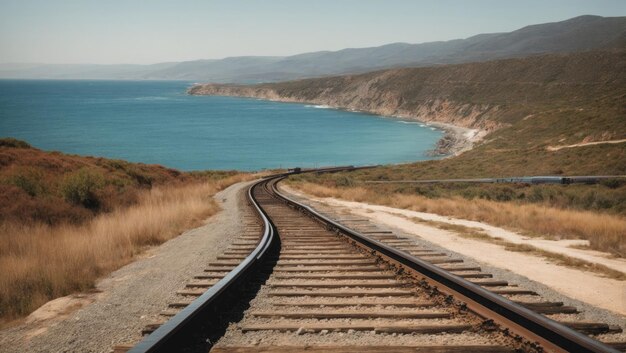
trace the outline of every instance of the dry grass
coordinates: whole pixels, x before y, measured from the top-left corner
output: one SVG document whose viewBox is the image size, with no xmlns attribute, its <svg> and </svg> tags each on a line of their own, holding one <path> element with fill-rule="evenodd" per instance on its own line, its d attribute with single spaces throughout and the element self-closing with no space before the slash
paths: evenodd
<svg viewBox="0 0 626 353">
<path fill-rule="evenodd" d="M 527 234 L 537 234 L 554 238 L 577 238 L 589 240 L 592 249 L 608 252 L 621 257 L 626 257 L 626 219 L 618 216 L 584 211 L 567 210 L 531 204 L 516 204 L 477 199 L 469 200 L 458 197 L 448 198 L 431 199 L 421 196 L 396 193 L 381 193 L 361 187 L 348 187 L 336 188 L 310 183 L 294 183 L 293 186 L 306 193 L 320 197 L 334 197 L 347 200 L 383 205 L 392 207 L 456 217 L 483 222 L 525 232 Z"/>
<path fill-rule="evenodd" d="M 593 263 L 583 260 L 574 258 L 564 255 L 542 250 L 530 245 L 524 244 L 515 244 L 509 243 L 504 246 L 505 250 L 517 252 L 523 252 L 528 253 L 548 259 L 560 265 L 572 268 L 585 270 L 588 271 L 598 273 L 607 277 L 610 278 L 622 281 L 626 280 L 626 275 L 621 272 L 600 264 Z"/>
<path fill-rule="evenodd" d="M 0 310 L 0 323 L 28 314 L 48 300 L 93 287 L 97 278 L 113 271 L 130 262 L 134 257 L 148 246 L 160 244 L 178 235 L 182 231 L 199 224 L 202 220 L 218 211 L 219 207 L 212 197 L 216 192 L 233 183 L 251 178 L 251 175 L 237 175 L 223 179 L 172 186 L 159 186 L 139 193 L 136 205 L 101 214 L 82 225 L 65 224 L 52 226 L 41 223 L 32 225 L 5 223 L 0 226 Z"/>
<path fill-rule="evenodd" d="M 589 271 L 600 274 L 609 278 L 623 281 L 626 280 L 626 274 L 603 265 L 577 259 L 564 255 L 543 250 L 531 245 L 525 244 L 517 244 L 509 242 L 497 237 L 491 237 L 481 229 L 466 226 L 428 220 L 412 217 L 410 220 L 417 223 L 424 223 L 442 229 L 454 232 L 457 235 L 464 238 L 492 243 L 502 246 L 506 251 L 522 252 L 545 258 L 554 262 L 560 265 L 576 269 Z"/>
</svg>

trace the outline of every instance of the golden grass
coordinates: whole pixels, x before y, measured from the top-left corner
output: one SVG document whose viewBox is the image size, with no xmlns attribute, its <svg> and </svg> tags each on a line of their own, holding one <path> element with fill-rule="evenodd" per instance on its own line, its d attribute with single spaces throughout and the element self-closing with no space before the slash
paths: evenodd
<svg viewBox="0 0 626 353">
<path fill-rule="evenodd" d="M 608 252 L 621 257 L 626 257 L 626 219 L 618 216 L 584 211 L 567 210 L 531 204 L 523 205 L 478 199 L 468 200 L 459 197 L 431 199 L 416 195 L 409 195 L 397 193 L 377 193 L 375 189 L 369 189 L 362 187 L 335 188 L 311 183 L 291 183 L 294 187 L 306 193 L 320 197 L 333 197 L 353 201 L 364 202 L 417 211 L 426 212 L 484 222 L 494 225 L 522 231 L 528 234 L 535 234 L 555 238 L 577 238 L 589 240 L 592 249 Z"/>
<path fill-rule="evenodd" d="M 200 224 L 203 219 L 219 211 L 219 207 L 212 197 L 218 191 L 233 183 L 252 177 L 247 175 L 237 175 L 225 179 L 166 187 L 156 187 L 139 195 L 139 201 L 136 205 L 101 215 L 80 226 L 72 225 L 49 226 L 41 224 L 31 225 L 4 224 L 0 226 L 0 309 L 0 323 L 28 314 L 48 300 L 93 287 L 97 278 L 107 274 L 132 261 L 134 257 L 148 246 L 160 244 L 178 235 L 181 231 Z"/>
<path fill-rule="evenodd" d="M 502 246 L 505 250 L 515 252 L 522 252 L 545 258 L 554 262 L 560 265 L 576 269 L 589 271 L 600 274 L 606 277 L 622 281 L 626 280 L 626 274 L 603 265 L 575 258 L 565 255 L 543 250 L 531 245 L 525 244 L 517 244 L 509 242 L 497 237 L 491 237 L 481 229 L 442 222 L 428 220 L 412 217 L 410 220 L 416 223 L 424 223 L 442 229 L 454 232 L 458 236 L 469 239 L 492 243 Z"/>
<path fill-rule="evenodd" d="M 626 274 L 603 265 L 575 258 L 565 255 L 546 251 L 530 245 L 524 244 L 515 244 L 509 243 L 504 246 L 505 250 L 517 252 L 524 252 L 543 257 L 553 261 L 560 265 L 572 268 L 586 270 L 592 272 L 598 273 L 610 278 L 622 281 L 626 281 Z"/>
</svg>

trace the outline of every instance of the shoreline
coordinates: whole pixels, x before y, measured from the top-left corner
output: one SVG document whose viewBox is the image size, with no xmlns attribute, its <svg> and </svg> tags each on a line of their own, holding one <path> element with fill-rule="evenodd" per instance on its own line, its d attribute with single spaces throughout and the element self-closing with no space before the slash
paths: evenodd
<svg viewBox="0 0 626 353">
<path fill-rule="evenodd" d="M 479 129 L 471 129 L 445 123 L 437 122 L 430 122 L 429 124 L 439 128 L 445 132 L 444 136 L 437 142 L 436 152 L 447 155 L 445 158 L 449 158 L 460 154 L 473 148 L 474 144 L 482 139 L 487 132 Z M 443 143 L 445 145 L 439 145 Z"/>
<path fill-rule="evenodd" d="M 414 116 L 402 115 L 385 115 L 372 111 L 351 109 L 329 105 L 324 105 L 307 102 L 298 102 L 276 99 L 266 99 L 254 97 L 239 97 L 242 98 L 251 98 L 283 103 L 295 103 L 309 105 L 320 108 L 341 110 L 351 112 L 370 114 L 390 119 L 409 122 L 419 122 L 427 127 L 431 126 L 443 131 L 444 135 L 438 140 L 434 148 L 429 151 L 433 156 L 443 156 L 447 158 L 453 157 L 473 148 L 474 143 L 478 142 L 488 133 L 484 130 L 467 128 L 447 123 L 432 121 L 426 121 Z"/>
<path fill-rule="evenodd" d="M 385 118 L 399 120 L 399 121 L 416 122 L 422 123 L 426 126 L 433 126 L 443 131 L 444 135 L 438 140 L 433 149 L 429 151 L 433 156 L 444 156 L 444 158 L 450 158 L 458 155 L 473 148 L 474 143 L 478 142 L 485 136 L 487 132 L 483 130 L 467 128 L 442 122 L 421 120 L 417 117 L 405 115 L 385 115 L 372 111 L 352 109 L 324 104 L 318 104 L 314 102 L 302 102 L 278 99 L 268 99 L 256 97 L 236 96 L 229 97 L 248 98 L 283 103 L 294 103 L 314 106 L 326 109 L 333 109 L 359 113 L 371 114 Z"/>
<path fill-rule="evenodd" d="M 240 98 L 248 98 L 252 99 L 283 103 L 293 103 L 313 106 L 324 109 L 331 109 L 375 115 L 385 118 L 409 122 L 418 122 L 428 126 L 433 126 L 443 131 L 444 135 L 438 140 L 433 149 L 428 152 L 432 155 L 447 158 L 453 157 L 473 148 L 475 142 L 479 142 L 487 133 L 487 131 L 467 128 L 447 123 L 422 120 L 418 117 L 406 115 L 386 115 L 371 111 L 357 109 L 353 109 L 325 104 L 320 104 L 316 102 L 296 101 L 285 99 L 265 98 L 248 96 L 226 95 L 213 95 L 216 96 L 224 96 Z M 199 95 L 197 94 L 189 93 L 191 89 L 194 85 L 186 92 L 191 95 Z"/>
<path fill-rule="evenodd" d="M 414 118 L 410 119 L 405 117 L 391 117 L 399 119 L 414 121 L 422 123 L 426 126 L 433 126 L 444 132 L 444 134 L 437 142 L 435 148 L 431 151 L 434 156 L 446 156 L 443 158 L 449 158 L 460 154 L 473 148 L 475 142 L 478 142 L 486 132 L 476 129 L 471 129 L 441 122 L 425 121 Z"/>
<path fill-rule="evenodd" d="M 384 118 L 393 119 L 410 122 L 418 122 L 428 126 L 436 127 L 444 132 L 444 135 L 438 140 L 433 149 L 428 152 L 433 156 L 437 157 L 450 158 L 458 155 L 473 148 L 474 144 L 480 141 L 488 132 L 484 130 L 467 128 L 443 122 L 423 120 L 416 116 L 403 114 L 391 115 L 386 115 L 379 112 L 349 108 L 316 102 L 308 101 L 298 101 L 293 99 L 277 97 L 278 98 L 248 95 L 224 94 L 199 94 L 194 92 L 194 88 L 202 86 L 206 84 L 194 84 L 187 89 L 186 94 L 200 96 L 215 96 L 243 98 L 283 103 L 293 103 L 305 105 L 310 105 L 315 107 L 376 115 Z"/>
</svg>

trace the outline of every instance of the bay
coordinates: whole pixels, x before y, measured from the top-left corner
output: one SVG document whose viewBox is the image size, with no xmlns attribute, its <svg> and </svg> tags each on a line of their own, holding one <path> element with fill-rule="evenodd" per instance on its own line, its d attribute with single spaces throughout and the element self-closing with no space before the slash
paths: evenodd
<svg viewBox="0 0 626 353">
<path fill-rule="evenodd" d="M 193 82 L 171 81 L 98 81 L 76 80 L 0 80 L 0 136 L 22 139 L 41 149 L 74 154 L 98 156 L 166 166 L 183 170 L 257 170 L 275 168 L 399 163 L 433 158 L 428 153 L 442 135 L 442 131 L 416 122 L 408 122 L 373 115 L 302 104 L 283 103 L 232 97 L 188 96 L 185 91 Z"/>
</svg>

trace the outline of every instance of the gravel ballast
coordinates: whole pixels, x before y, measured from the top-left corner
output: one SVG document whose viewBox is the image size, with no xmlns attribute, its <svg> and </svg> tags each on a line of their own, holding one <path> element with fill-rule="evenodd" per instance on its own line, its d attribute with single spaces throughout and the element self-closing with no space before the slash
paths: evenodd
<svg viewBox="0 0 626 353">
<path fill-rule="evenodd" d="M 475 265 L 481 267 L 484 272 L 493 274 L 494 279 L 503 280 L 518 285 L 522 288 L 532 290 L 540 294 L 533 300 L 526 297 L 506 296 L 512 300 L 539 301 L 543 300 L 547 301 L 562 302 L 567 306 L 575 306 L 581 313 L 568 315 L 552 315 L 548 317 L 576 322 L 586 321 L 591 322 L 600 322 L 621 327 L 625 331 L 617 334 L 603 334 L 596 337 L 605 341 L 626 341 L 626 318 L 619 314 L 584 302 L 570 297 L 551 288 L 546 285 L 530 279 L 512 271 L 487 264 L 479 259 L 467 256 L 430 242 L 414 234 L 405 232 L 388 224 L 377 224 L 368 214 L 362 213 L 355 215 L 350 209 L 335 206 L 331 207 L 317 199 L 313 200 L 307 198 L 302 194 L 293 193 L 290 188 L 285 187 L 280 189 L 296 199 L 331 217 L 336 216 L 337 212 L 342 212 L 346 218 L 369 218 L 372 225 L 382 230 L 388 230 L 401 237 L 411 239 L 417 244 L 441 252 L 448 254 L 455 258 L 463 259 L 465 264 L 470 266 Z M 536 261 L 547 261 L 537 257 Z"/>
</svg>

